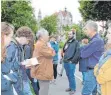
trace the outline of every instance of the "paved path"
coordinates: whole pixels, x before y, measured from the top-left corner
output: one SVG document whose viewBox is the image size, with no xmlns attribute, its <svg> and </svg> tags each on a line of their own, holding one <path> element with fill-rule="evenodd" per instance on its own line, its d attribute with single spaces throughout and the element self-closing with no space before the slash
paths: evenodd
<svg viewBox="0 0 111 95">
<path fill-rule="evenodd" d="M 66 90 L 64 89 L 68 88 L 68 82 L 65 72 L 65 70 L 62 77 L 58 76 L 56 83 L 56 85 L 52 84 L 50 84 L 50 88 L 49 95 L 69 95 L 69 93 L 64 91 Z M 76 80 L 77 90 L 75 94 L 76 95 L 81 95 L 82 86 L 81 82 L 82 78 L 81 80 L 81 74 L 82 73 L 78 72 L 78 64 L 76 67 L 76 75 L 75 73 L 76 77 Z M 59 65 L 58 68 L 58 73 L 60 71 L 61 67 L 61 65 Z"/>
</svg>

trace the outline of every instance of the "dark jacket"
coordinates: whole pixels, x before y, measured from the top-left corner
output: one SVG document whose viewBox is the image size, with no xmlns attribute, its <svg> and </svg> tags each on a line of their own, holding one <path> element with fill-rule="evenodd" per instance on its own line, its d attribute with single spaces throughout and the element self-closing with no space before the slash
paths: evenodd
<svg viewBox="0 0 111 95">
<path fill-rule="evenodd" d="M 67 41 L 64 46 L 63 50 L 64 54 L 64 59 L 63 60 L 64 62 L 68 62 L 77 64 L 79 59 L 80 53 L 80 49 L 79 42 L 73 38 L 73 39 Z"/>
<path fill-rule="evenodd" d="M 23 46 L 24 50 L 24 59 L 30 59 L 32 56 L 32 51 L 30 46 L 29 45 L 25 45 Z"/>
</svg>

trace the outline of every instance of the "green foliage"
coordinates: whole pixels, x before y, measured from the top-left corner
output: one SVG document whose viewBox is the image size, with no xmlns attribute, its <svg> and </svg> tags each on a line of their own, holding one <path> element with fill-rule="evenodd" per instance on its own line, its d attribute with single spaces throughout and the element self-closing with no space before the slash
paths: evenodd
<svg viewBox="0 0 111 95">
<path fill-rule="evenodd" d="M 70 28 L 67 24 L 67 26 L 63 26 L 63 30 L 68 31 L 70 31 L 71 27 Z"/>
<path fill-rule="evenodd" d="M 80 5 L 79 9 L 82 16 L 85 21 L 90 20 L 88 19 L 97 20 L 101 20 L 106 21 L 110 19 L 111 19 L 111 10 L 110 12 L 111 6 L 111 1 L 88 1 L 83 0 L 79 1 Z"/>
<path fill-rule="evenodd" d="M 59 42 L 59 47 L 62 48 L 64 47 L 64 42 Z"/>
<path fill-rule="evenodd" d="M 1 4 L 1 21 L 6 21 L 14 25 L 16 29 L 19 27 L 23 26 L 27 26 L 31 28 L 34 32 L 36 32 L 38 28 L 37 26 L 37 22 L 33 12 L 33 9 L 31 5 L 31 2 L 27 0 L 26 1 L 18 0 L 16 1 L 2 1 Z"/>
<path fill-rule="evenodd" d="M 82 30 L 83 27 L 79 24 L 73 24 L 72 29 L 75 29 L 76 31 L 76 38 L 77 40 L 81 40 L 81 37 L 82 39 L 85 35 L 83 31 Z"/>
<path fill-rule="evenodd" d="M 42 27 L 46 29 L 49 33 L 50 35 L 56 33 L 57 31 L 57 17 L 54 15 L 50 15 L 52 16 L 47 16 L 40 22 L 41 26 Z"/>
</svg>

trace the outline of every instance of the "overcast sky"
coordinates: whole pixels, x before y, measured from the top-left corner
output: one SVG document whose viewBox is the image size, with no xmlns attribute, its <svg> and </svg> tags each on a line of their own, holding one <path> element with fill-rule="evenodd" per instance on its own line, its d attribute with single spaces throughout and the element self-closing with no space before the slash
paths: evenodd
<svg viewBox="0 0 111 95">
<path fill-rule="evenodd" d="M 67 9 L 67 10 L 71 12 L 73 16 L 73 21 L 74 23 L 78 23 L 78 21 L 82 20 L 81 14 L 80 13 L 78 9 L 79 5 L 78 0 L 30 0 L 32 1 L 32 5 L 35 11 L 36 18 L 38 15 L 39 8 L 40 9 L 42 13 L 42 17 L 45 17 L 46 15 L 50 15 L 54 13 L 59 11 L 60 10 L 64 10 L 65 6 Z"/>
</svg>

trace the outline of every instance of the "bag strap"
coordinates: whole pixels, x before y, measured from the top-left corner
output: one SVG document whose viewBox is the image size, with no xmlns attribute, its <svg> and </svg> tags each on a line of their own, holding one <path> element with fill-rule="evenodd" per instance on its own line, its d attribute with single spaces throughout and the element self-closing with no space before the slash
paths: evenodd
<svg viewBox="0 0 111 95">
<path fill-rule="evenodd" d="M 23 57 L 24 60 L 24 54 L 23 50 L 20 46 L 20 45 L 16 39 L 14 37 L 12 41 L 16 46 L 18 48 L 16 49 L 15 58 L 17 58 L 18 62 L 21 62 Z M 21 88 L 22 92 L 23 90 L 23 83 L 22 76 L 21 75 L 18 77 L 21 77 L 20 79 L 22 83 Z M 18 69 L 18 73 L 21 74 L 20 70 L 21 69 Z M 20 63 L 19 65 L 21 65 Z M 21 54 L 21 52 L 22 52 L 22 53 Z M 21 57 L 21 55 L 22 55 L 22 56 Z"/>
<path fill-rule="evenodd" d="M 19 52 L 16 52 L 17 57 L 19 57 L 18 61 L 23 61 L 24 59 L 24 52 L 23 47 L 22 49 L 18 41 L 14 38 L 13 38 L 12 42 L 16 45 L 18 50 L 17 51 Z M 21 56 L 22 56 L 22 57 L 21 58 Z"/>
</svg>

